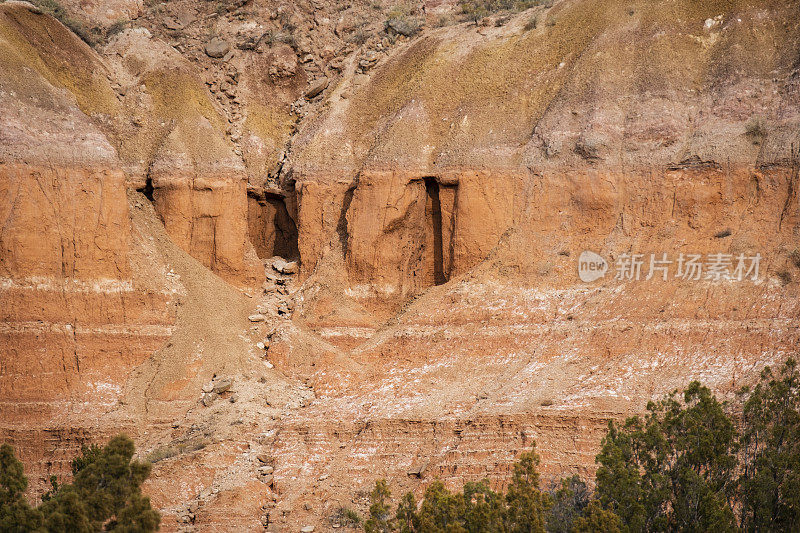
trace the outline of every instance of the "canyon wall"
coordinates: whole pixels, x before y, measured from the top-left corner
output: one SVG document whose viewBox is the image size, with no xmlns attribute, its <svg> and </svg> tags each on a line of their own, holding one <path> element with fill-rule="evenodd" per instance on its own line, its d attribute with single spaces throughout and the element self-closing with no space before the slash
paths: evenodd
<svg viewBox="0 0 800 533">
<path fill-rule="evenodd" d="M 157 276 L 143 276 L 136 269 L 142 245 L 131 230 L 125 186 L 125 177 L 115 151 L 103 134 L 78 107 L 80 103 L 100 107 L 105 105 L 104 70 L 91 50 L 55 20 L 31 12 L 26 6 L 10 5 L 0 11 L 0 111 L 0 276 L 2 368 L 0 375 L 0 435 L 17 446 L 37 477 L 59 470 L 87 434 L 107 434 L 124 425 L 102 416 L 119 401 L 125 377 L 172 336 L 174 319 L 174 296 Z M 39 25 L 36 35 L 46 34 L 63 48 L 41 48 L 28 37 L 33 25 Z M 81 79 L 80 89 L 97 92 L 75 96 L 65 88 L 76 87 Z M 60 54 L 70 58 L 70 67 L 62 64 Z"/>
<path fill-rule="evenodd" d="M 800 213 L 800 22 L 795 4 L 784 2 L 630 2 L 565 0 L 480 24 L 428 25 L 419 36 L 351 41 L 363 6 L 262 5 L 258 23 L 239 13 L 204 15 L 188 0 L 167 6 L 164 21 L 148 8 L 144 27 L 125 29 L 95 52 L 53 19 L 20 2 L 0 3 L 0 268 L 3 315 L 0 319 L 0 438 L 16 444 L 34 480 L 34 498 L 49 473 L 63 474 L 77 446 L 125 429 L 156 464 L 146 489 L 164 514 L 164 529 L 294 530 L 305 523 L 327 529 L 338 506 L 367 507 L 363 495 L 380 476 L 389 479 L 394 495 L 409 489 L 419 494 L 437 476 L 450 484 L 487 477 L 499 488 L 518 453 L 537 441 L 546 480 L 574 472 L 592 477 L 594 456 L 608 420 L 640 412 L 647 401 L 699 378 L 724 398 L 797 350 Z M 727 257 L 729 278 L 683 276 L 678 259 L 699 253 L 706 267 L 716 253 Z M 187 27 L 214 19 L 217 38 L 239 43 L 221 57 Z M 604 257 L 609 271 L 594 282 L 580 281 L 577 262 L 585 250 Z M 265 31 L 277 23 L 301 29 L 295 41 Z M 740 258 L 760 257 L 759 272 L 733 273 Z M 620 265 L 641 253 L 641 275 L 620 275 Z M 671 262 L 648 278 L 650 261 L 666 254 Z M 450 2 L 428 2 L 433 11 L 446 13 Z M 299 271 L 272 258 L 297 259 Z"/>
</svg>

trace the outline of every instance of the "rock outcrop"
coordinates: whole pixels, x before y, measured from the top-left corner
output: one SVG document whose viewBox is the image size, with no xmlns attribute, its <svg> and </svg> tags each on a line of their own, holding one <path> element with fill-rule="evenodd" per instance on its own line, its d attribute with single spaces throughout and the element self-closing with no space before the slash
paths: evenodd
<svg viewBox="0 0 800 533">
<path fill-rule="evenodd" d="M 125 379 L 173 334 L 174 300 L 163 273 L 144 261 L 148 246 L 134 233 L 129 216 L 124 173 L 112 145 L 79 106 L 103 113 L 114 100 L 102 65 L 88 47 L 54 19 L 32 12 L 27 4 L 0 5 L 0 218 L 0 298 L 3 303 L 0 318 L 0 343 L 3 352 L 0 379 L 0 435 L 18 446 L 38 477 L 60 467 L 90 428 L 102 435 L 130 424 L 108 419 L 101 429 L 97 423 L 120 400 Z M 55 448 L 62 452 L 45 461 Z M 46 34 L 51 45 L 41 42 Z"/>
<path fill-rule="evenodd" d="M 61 473 L 77 445 L 128 430 L 155 467 L 146 489 L 165 516 L 164 529 L 326 529 L 339 506 L 367 507 L 358 495 L 384 476 L 394 491 L 420 491 L 436 476 L 450 483 L 487 477 L 498 487 L 505 483 L 516 454 L 536 440 L 546 477 L 576 472 L 589 476 L 606 421 L 638 412 L 648 400 L 699 378 L 724 397 L 797 350 L 800 211 L 800 24 L 794 4 L 779 1 L 673 2 L 562 0 L 484 24 L 432 25 L 410 39 L 373 18 L 358 1 L 342 10 L 318 1 L 265 8 L 265 16 L 249 21 L 242 5 L 211 14 L 208 6 L 181 0 L 157 10 L 143 5 L 142 27 L 123 29 L 96 53 L 55 20 L 17 1 L 0 4 L 0 337 L 0 438 L 16 443 L 34 478 L 33 495 L 50 473 Z M 726 279 L 678 274 L 679 256 L 727 257 L 731 274 L 739 257 L 760 257 L 759 272 Z M 578 260 L 588 250 L 607 261 L 607 274 L 589 284 L 578 278 Z M 426 2 L 429 17 L 452 14 L 453 2 Z M 639 277 L 618 272 L 637 253 L 642 262 Z M 673 260 L 650 277 L 650 257 Z M 212 35 L 231 46 L 204 48 Z"/>
</svg>

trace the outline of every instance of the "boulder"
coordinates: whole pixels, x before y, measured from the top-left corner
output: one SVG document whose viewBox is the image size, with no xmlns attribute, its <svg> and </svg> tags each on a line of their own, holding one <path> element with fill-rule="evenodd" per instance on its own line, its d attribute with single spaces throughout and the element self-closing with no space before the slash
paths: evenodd
<svg viewBox="0 0 800 533">
<path fill-rule="evenodd" d="M 312 82 L 309 88 L 306 92 L 304 96 L 307 100 L 311 100 L 323 92 L 328 86 L 329 82 L 328 78 L 324 76 Z"/>
<path fill-rule="evenodd" d="M 223 379 L 214 383 L 213 392 L 219 394 L 229 391 L 232 385 L 232 380 L 228 379 Z"/>
<path fill-rule="evenodd" d="M 230 50 L 230 45 L 228 42 L 218 38 L 214 38 L 205 44 L 205 51 L 208 56 L 216 59 L 222 58 L 227 55 Z"/>
<path fill-rule="evenodd" d="M 298 273 L 299 268 L 297 261 L 287 261 L 282 258 L 278 258 L 273 261 L 272 266 L 274 270 L 280 273 L 289 275 Z M 276 278 L 276 282 L 280 283 L 282 281 L 280 278 Z"/>
<path fill-rule="evenodd" d="M 407 476 L 413 477 L 422 478 L 427 468 L 427 464 L 419 463 L 412 466 L 407 472 Z"/>
<path fill-rule="evenodd" d="M 201 399 L 202 404 L 207 407 L 208 406 L 212 404 L 216 399 L 217 398 L 217 394 L 212 392 L 212 393 L 204 393 Z"/>
</svg>

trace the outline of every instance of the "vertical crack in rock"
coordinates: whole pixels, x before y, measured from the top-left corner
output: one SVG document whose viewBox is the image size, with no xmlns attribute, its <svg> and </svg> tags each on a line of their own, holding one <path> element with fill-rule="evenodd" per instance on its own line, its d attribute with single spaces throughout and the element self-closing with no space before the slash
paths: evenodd
<svg viewBox="0 0 800 533">
<path fill-rule="evenodd" d="M 286 198 L 283 191 L 269 190 L 248 190 L 248 214 L 249 236 L 259 258 L 266 259 L 275 256 L 293 259 L 299 259 L 299 232 L 295 221 L 288 209 Z"/>
<path fill-rule="evenodd" d="M 290 215 L 287 208 L 285 199 L 278 195 L 265 194 L 265 201 L 270 204 L 274 212 L 272 223 L 274 227 L 275 236 L 273 246 L 272 255 L 294 259 L 299 258 L 298 233 L 297 227 L 294 220 Z"/>
<path fill-rule="evenodd" d="M 427 215 L 433 230 L 433 276 L 435 285 L 441 285 L 447 281 L 444 270 L 442 223 L 442 214 L 439 183 L 432 177 L 425 177 L 424 182 L 428 201 L 429 211 Z"/>
<path fill-rule="evenodd" d="M 350 208 L 353 199 L 354 193 L 358 185 L 358 176 L 356 178 L 346 192 L 345 192 L 336 229 L 341 246 L 343 258 L 346 260 L 348 252 L 348 246 L 349 234 L 347 218 L 347 214 Z"/>
<path fill-rule="evenodd" d="M 146 178 L 146 182 L 144 187 L 137 189 L 137 191 L 143 193 L 146 198 L 152 203 L 154 202 L 154 189 L 152 177 L 149 174 Z"/>
</svg>

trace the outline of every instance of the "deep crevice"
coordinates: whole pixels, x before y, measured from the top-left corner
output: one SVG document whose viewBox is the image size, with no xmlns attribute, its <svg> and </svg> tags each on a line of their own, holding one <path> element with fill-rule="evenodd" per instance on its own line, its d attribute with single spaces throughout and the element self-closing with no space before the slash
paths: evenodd
<svg viewBox="0 0 800 533">
<path fill-rule="evenodd" d="M 145 196 L 151 203 L 154 202 L 154 190 L 153 181 L 151 177 L 147 175 L 145 186 L 141 188 L 137 189 L 137 191 L 143 193 Z"/>
<path fill-rule="evenodd" d="M 440 187 L 438 181 L 432 177 L 425 177 L 424 181 L 430 212 L 425 214 L 429 215 L 433 233 L 433 276 L 435 285 L 441 285 L 447 281 L 444 268 L 443 238 L 442 215 L 440 192 Z"/>
<path fill-rule="evenodd" d="M 348 250 L 349 232 L 347 218 L 347 214 L 351 205 L 355 190 L 357 186 L 357 179 L 347 190 L 344 196 L 336 229 L 341 246 L 343 257 L 345 259 L 347 258 Z"/>
<path fill-rule="evenodd" d="M 258 256 L 263 260 L 275 256 L 299 261 L 299 234 L 296 224 L 287 207 L 286 198 L 281 194 L 268 191 L 248 191 L 248 219 L 250 238 Z"/>
</svg>

